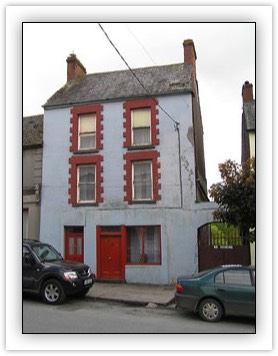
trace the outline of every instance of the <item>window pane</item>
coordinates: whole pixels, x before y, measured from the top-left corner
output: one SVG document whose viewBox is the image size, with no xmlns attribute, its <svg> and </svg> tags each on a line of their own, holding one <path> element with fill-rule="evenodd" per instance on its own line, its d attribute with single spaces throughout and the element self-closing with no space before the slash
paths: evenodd
<svg viewBox="0 0 278 356">
<path fill-rule="evenodd" d="M 78 167 L 79 175 L 78 179 L 79 195 L 79 201 L 95 201 L 95 167 L 96 166 L 93 165 L 89 166 L 80 166 Z"/>
<path fill-rule="evenodd" d="M 83 115 L 79 115 L 79 148 L 82 149 L 95 148 L 95 140 L 96 122 L 96 118 L 95 114 L 87 114 Z"/>
<path fill-rule="evenodd" d="M 150 144 L 151 140 L 151 133 L 150 135 L 151 129 L 151 124 L 150 109 L 148 108 L 145 108 L 141 109 L 134 109 L 132 112 L 132 127 L 133 133 L 132 135 L 133 145 L 139 145 Z"/>
<path fill-rule="evenodd" d="M 80 149 L 85 149 L 94 148 L 96 147 L 96 143 L 95 134 L 83 134 L 85 135 L 80 135 Z"/>
<path fill-rule="evenodd" d="M 79 201 L 95 201 L 95 185 L 91 184 L 81 184 L 79 187 Z"/>
<path fill-rule="evenodd" d="M 69 241 L 68 254 L 70 255 L 74 255 L 74 239 L 75 238 L 71 237 L 70 236 Z"/>
<path fill-rule="evenodd" d="M 150 127 L 150 109 L 148 108 L 143 108 L 141 109 L 136 109 L 132 110 L 133 126 L 133 128 L 146 127 Z"/>
<path fill-rule="evenodd" d="M 137 200 L 152 199 L 152 185 L 151 166 L 152 168 L 151 162 L 141 162 L 139 163 L 137 162 L 133 164 L 133 185 L 134 199 Z"/>
<path fill-rule="evenodd" d="M 132 263 L 141 263 L 142 251 L 141 229 L 142 228 L 136 227 L 130 227 L 128 228 L 127 229 L 127 262 Z"/>
<path fill-rule="evenodd" d="M 83 233 L 83 226 L 66 226 L 65 229 L 66 233 Z"/>
<path fill-rule="evenodd" d="M 220 272 L 220 273 L 216 275 L 215 279 L 215 283 L 224 283 L 224 279 L 223 272 Z"/>
<path fill-rule="evenodd" d="M 91 165 L 92 166 L 79 166 L 79 182 L 82 183 L 90 183 L 95 182 L 95 166 Z"/>
<path fill-rule="evenodd" d="M 145 227 L 144 238 L 144 262 L 149 263 L 160 263 L 161 257 L 161 253 L 160 232 L 160 228 L 157 226 L 151 226 L 149 227 Z"/>
<path fill-rule="evenodd" d="M 251 283 L 250 274 L 248 270 L 242 270 L 244 271 L 237 270 L 239 271 L 233 270 L 227 270 L 229 271 L 224 271 L 224 276 L 225 284 L 234 284 L 247 285 L 251 285 Z"/>
<path fill-rule="evenodd" d="M 95 114 L 86 114 L 84 115 L 80 115 L 79 118 L 79 132 L 82 133 L 95 132 L 96 130 L 96 119 Z"/>
<path fill-rule="evenodd" d="M 150 128 L 135 128 L 137 129 L 133 129 L 133 144 L 136 145 L 150 144 L 151 143 L 150 138 Z"/>
<path fill-rule="evenodd" d="M 101 232 L 120 232 L 121 230 L 121 226 L 101 226 Z"/>
<path fill-rule="evenodd" d="M 78 237 L 77 240 L 77 255 L 82 255 L 82 237 Z"/>
</svg>

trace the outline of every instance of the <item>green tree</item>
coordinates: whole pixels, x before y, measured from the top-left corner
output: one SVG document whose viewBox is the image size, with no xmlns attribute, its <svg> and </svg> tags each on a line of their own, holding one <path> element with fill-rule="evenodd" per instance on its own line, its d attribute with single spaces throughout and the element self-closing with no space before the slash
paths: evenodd
<svg viewBox="0 0 278 356">
<path fill-rule="evenodd" d="M 222 181 L 211 186 L 209 191 L 210 195 L 219 206 L 213 215 L 216 220 L 223 222 L 229 225 L 237 226 L 244 237 L 249 237 L 254 239 L 255 235 L 256 217 L 256 206 L 255 183 L 255 159 L 252 158 L 240 165 L 234 161 L 228 160 L 221 164 L 219 164 L 219 169 Z"/>
</svg>

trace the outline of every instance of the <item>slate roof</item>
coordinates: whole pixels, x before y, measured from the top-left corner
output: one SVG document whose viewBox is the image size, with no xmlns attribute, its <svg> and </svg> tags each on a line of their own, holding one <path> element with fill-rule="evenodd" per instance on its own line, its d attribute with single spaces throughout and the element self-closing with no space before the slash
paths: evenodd
<svg viewBox="0 0 278 356">
<path fill-rule="evenodd" d="M 246 127 L 247 131 L 251 131 L 255 130 L 255 100 L 251 101 L 253 102 L 245 102 L 243 106 L 243 111 L 246 123 Z"/>
<path fill-rule="evenodd" d="M 102 102 L 110 100 L 118 100 L 122 99 L 144 97 L 149 96 L 138 82 L 130 70 L 121 70 L 117 71 L 89 74 L 82 78 L 79 78 L 68 82 L 60 89 L 45 103 L 44 108 L 49 109 L 59 106 L 65 106 L 93 102 Z M 151 95 L 154 96 L 194 91 L 195 86 L 192 65 L 186 65 L 183 63 L 134 69 L 133 71 L 140 80 Z"/>
<path fill-rule="evenodd" d="M 36 146 L 41 146 L 43 142 L 43 115 L 35 115 L 33 116 L 29 116 L 23 117 L 23 121 L 22 125 L 23 131 L 23 148 L 30 148 Z"/>
</svg>

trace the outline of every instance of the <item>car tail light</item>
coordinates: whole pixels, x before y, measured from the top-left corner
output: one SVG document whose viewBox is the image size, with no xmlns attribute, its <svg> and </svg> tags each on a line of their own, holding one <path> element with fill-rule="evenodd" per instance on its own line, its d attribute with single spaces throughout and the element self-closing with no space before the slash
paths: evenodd
<svg viewBox="0 0 278 356">
<path fill-rule="evenodd" d="M 176 291 L 179 293 L 183 293 L 184 290 L 183 289 L 182 285 L 178 283 L 177 285 L 176 283 Z"/>
</svg>

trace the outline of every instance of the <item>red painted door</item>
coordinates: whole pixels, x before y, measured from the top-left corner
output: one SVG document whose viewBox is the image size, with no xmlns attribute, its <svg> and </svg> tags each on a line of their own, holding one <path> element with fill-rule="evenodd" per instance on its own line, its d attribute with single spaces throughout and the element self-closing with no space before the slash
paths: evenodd
<svg viewBox="0 0 278 356">
<path fill-rule="evenodd" d="M 109 236 L 101 236 L 100 240 L 101 242 L 100 247 L 101 251 L 100 272 L 100 278 L 115 278 L 119 279 L 123 278 L 122 265 L 122 249 L 121 236 Z"/>
<path fill-rule="evenodd" d="M 77 232 L 66 232 L 65 237 L 65 259 L 69 261 L 79 262 L 83 263 L 84 261 L 84 248 L 83 233 L 81 232 L 75 233 Z"/>
</svg>

